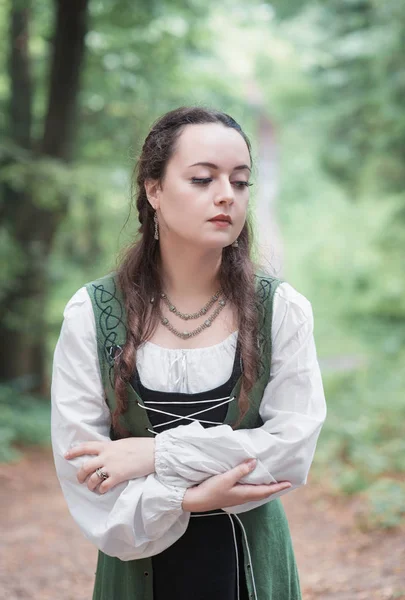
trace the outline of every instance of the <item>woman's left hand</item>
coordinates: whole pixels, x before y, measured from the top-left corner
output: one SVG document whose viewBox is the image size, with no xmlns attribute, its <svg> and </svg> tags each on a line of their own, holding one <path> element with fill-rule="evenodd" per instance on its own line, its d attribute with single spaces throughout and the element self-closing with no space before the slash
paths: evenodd
<svg viewBox="0 0 405 600">
<path fill-rule="evenodd" d="M 68 460 L 85 455 L 94 455 L 94 457 L 84 463 L 77 473 L 77 478 L 80 483 L 86 483 L 89 490 L 103 494 L 122 482 L 149 475 L 155 471 L 154 457 L 155 439 L 146 438 L 126 438 L 114 441 L 98 442 L 94 441 L 82 443 L 70 449 L 64 456 Z M 103 480 L 96 472 L 97 468 L 109 476 Z"/>
</svg>

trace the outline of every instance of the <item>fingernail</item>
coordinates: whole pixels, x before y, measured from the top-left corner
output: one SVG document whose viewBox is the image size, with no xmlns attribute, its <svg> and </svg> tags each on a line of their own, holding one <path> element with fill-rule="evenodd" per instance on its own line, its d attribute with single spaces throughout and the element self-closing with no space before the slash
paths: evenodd
<svg viewBox="0 0 405 600">
<path fill-rule="evenodd" d="M 69 458 L 70 457 L 70 453 L 68 450 L 64 455 L 65 458 Z"/>
<path fill-rule="evenodd" d="M 249 468 L 253 470 L 256 466 L 256 459 L 252 458 L 247 461 L 247 465 L 248 463 Z"/>
</svg>

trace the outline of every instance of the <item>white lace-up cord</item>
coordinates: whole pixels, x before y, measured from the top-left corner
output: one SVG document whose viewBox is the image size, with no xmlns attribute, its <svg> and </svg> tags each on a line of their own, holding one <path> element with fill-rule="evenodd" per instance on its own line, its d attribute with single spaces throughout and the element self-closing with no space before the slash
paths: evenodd
<svg viewBox="0 0 405 600">
<path fill-rule="evenodd" d="M 145 400 L 144 402 L 148 404 L 168 404 L 179 405 L 190 404 L 188 405 L 197 404 L 210 403 L 227 399 L 230 397 L 225 397 L 218 399 L 210 400 L 188 401 L 155 401 Z"/>
<path fill-rule="evenodd" d="M 246 531 L 240 518 L 235 514 L 234 515 L 235 519 L 238 521 L 242 530 L 247 550 L 249 563 L 250 564 L 252 581 L 255 600 L 258 600 L 258 597 L 255 582 L 254 576 L 253 567 L 248 541 Z"/>
<path fill-rule="evenodd" d="M 202 514 L 195 514 L 191 513 L 190 516 L 190 517 L 195 518 L 203 517 L 207 517 L 221 515 L 227 515 L 227 513 L 223 512 L 212 512 L 214 513 Z"/>
<path fill-rule="evenodd" d="M 196 421 L 200 423 L 204 423 L 214 425 L 222 425 L 224 422 L 219 422 L 211 421 L 200 419 L 192 418 L 194 417 L 229 403 L 235 399 L 235 396 L 211 400 L 210 402 L 220 402 L 214 406 L 203 409 L 190 414 L 185 416 L 151 407 L 142 404 L 138 402 L 138 406 L 144 409 L 144 410 L 166 415 L 172 417 L 176 417 L 172 420 L 164 423 L 157 424 L 155 428 L 166 426 L 177 422 L 183 420 L 188 420 L 192 422 Z M 149 429 L 148 429 L 152 433 L 158 433 L 154 431 Z M 167 404 L 173 404 L 175 403 L 169 402 L 164 403 Z M 195 401 L 193 404 L 198 403 L 199 401 Z M 200 402 L 205 402 L 207 401 L 200 401 Z"/>
<path fill-rule="evenodd" d="M 237 588 L 237 600 L 240 600 L 240 594 L 239 577 L 240 579 L 239 570 L 239 557 L 237 541 L 235 527 L 235 525 L 231 515 L 229 514 L 228 514 L 232 527 L 234 543 L 235 547 L 236 570 Z"/>
</svg>

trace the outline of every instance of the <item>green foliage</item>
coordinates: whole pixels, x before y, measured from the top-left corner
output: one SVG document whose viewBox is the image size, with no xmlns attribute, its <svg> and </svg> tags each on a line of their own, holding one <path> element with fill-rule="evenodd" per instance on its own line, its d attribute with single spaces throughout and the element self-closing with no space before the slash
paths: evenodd
<svg viewBox="0 0 405 600">
<path fill-rule="evenodd" d="M 381 478 L 368 488 L 366 495 L 370 506 L 370 512 L 368 520 L 371 525 L 386 528 L 391 528 L 402 524 L 405 516 L 405 483 L 403 482 L 388 478 Z"/>
<path fill-rule="evenodd" d="M 402 109 L 405 86 L 404 71 L 405 51 L 403 41 L 405 29 L 405 9 L 403 4 L 390 0 L 380 3 L 369 0 L 358 2 L 331 0 L 319 12 L 319 27 L 323 29 L 324 34 L 320 48 L 327 54 L 327 60 L 319 66 L 317 74 L 322 91 L 321 100 L 328 103 L 328 110 L 333 117 L 329 122 L 327 143 L 324 154 L 325 165 L 344 183 L 358 194 L 371 189 L 399 192 L 403 190 L 405 175 L 403 167 L 403 152 L 405 133 L 405 120 Z"/>
<path fill-rule="evenodd" d="M 49 446 L 50 442 L 50 405 L 48 401 L 28 395 L 16 387 L 0 385 L 0 463 L 14 460 L 20 456 L 19 448 L 32 445 Z"/>
</svg>

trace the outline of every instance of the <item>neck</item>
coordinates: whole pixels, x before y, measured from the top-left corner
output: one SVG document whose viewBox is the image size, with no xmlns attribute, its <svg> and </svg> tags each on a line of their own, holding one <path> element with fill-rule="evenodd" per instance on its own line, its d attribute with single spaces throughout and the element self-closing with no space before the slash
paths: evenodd
<svg viewBox="0 0 405 600">
<path fill-rule="evenodd" d="M 202 250 L 194 247 L 180 248 L 178 245 L 172 246 L 166 241 L 160 246 L 163 290 L 167 293 L 169 297 L 202 296 L 209 296 L 214 294 L 220 288 L 219 277 L 219 273 L 222 257 L 222 249 Z"/>
</svg>

